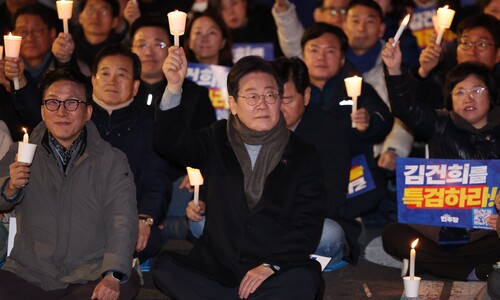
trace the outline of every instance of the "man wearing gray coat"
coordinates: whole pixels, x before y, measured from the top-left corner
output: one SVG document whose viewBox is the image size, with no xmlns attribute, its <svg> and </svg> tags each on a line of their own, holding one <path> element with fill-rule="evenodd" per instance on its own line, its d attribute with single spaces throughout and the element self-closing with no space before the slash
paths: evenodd
<svg viewBox="0 0 500 300">
<path fill-rule="evenodd" d="M 138 275 L 132 269 L 132 256 L 137 237 L 137 215 L 134 180 L 125 155 L 100 138 L 98 131 L 90 119 L 92 114 L 90 82 L 80 73 L 65 69 L 59 69 L 46 75 L 40 84 L 43 98 L 41 109 L 43 121 L 32 131 L 29 142 L 37 145 L 32 164 L 16 161 L 17 143 L 13 144 L 6 156 L 0 162 L 0 211 L 16 206 L 17 230 L 13 249 L 0 273 L 0 293 L 2 299 L 58 299 L 62 298 L 81 299 L 132 299 L 139 290 Z"/>
</svg>

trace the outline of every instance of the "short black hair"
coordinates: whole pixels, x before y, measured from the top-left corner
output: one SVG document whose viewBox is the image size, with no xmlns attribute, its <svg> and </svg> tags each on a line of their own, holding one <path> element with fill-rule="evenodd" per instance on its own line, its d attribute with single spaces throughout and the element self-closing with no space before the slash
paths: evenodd
<svg viewBox="0 0 500 300">
<path fill-rule="evenodd" d="M 92 76 L 95 76 L 97 74 L 99 63 L 105 58 L 111 56 L 123 56 L 130 59 L 133 65 L 133 80 L 140 80 L 141 70 L 141 63 L 139 57 L 128 48 L 121 44 L 112 44 L 102 48 L 97 54 L 92 69 Z"/>
<path fill-rule="evenodd" d="M 130 42 L 132 43 L 133 39 L 135 35 L 138 30 L 144 27 L 155 27 L 164 30 L 168 38 L 170 45 L 173 45 L 173 38 L 170 34 L 169 23 L 168 25 L 167 19 L 156 14 L 146 14 L 141 16 L 130 26 Z"/>
<path fill-rule="evenodd" d="M 92 105 L 92 86 L 89 78 L 84 75 L 79 71 L 73 68 L 62 67 L 54 70 L 49 71 L 43 75 L 39 83 L 40 97 L 43 102 L 43 96 L 46 91 L 50 86 L 56 82 L 63 81 L 70 81 L 76 83 L 84 88 L 85 96 L 85 100 L 88 105 Z"/>
<path fill-rule="evenodd" d="M 452 96 L 451 93 L 457 84 L 465 79 L 472 74 L 485 83 L 487 89 L 490 96 L 490 103 L 492 104 L 497 103 L 498 99 L 496 82 L 492 75 L 490 70 L 486 65 L 474 62 L 465 62 L 458 65 L 451 70 L 448 74 L 445 81 L 444 90 L 445 106 L 448 110 L 452 110 L 453 108 Z"/>
<path fill-rule="evenodd" d="M 16 22 L 19 17 L 23 15 L 31 15 L 40 17 L 43 22 L 48 26 L 49 30 L 53 28 L 57 31 L 60 31 L 61 28 L 56 11 L 40 3 L 29 5 L 21 8 L 14 13 L 12 20 L 12 28 L 15 28 Z"/>
<path fill-rule="evenodd" d="M 232 47 L 232 39 L 230 31 L 222 18 L 215 10 L 211 9 L 207 9 L 202 13 L 197 13 L 193 15 L 187 25 L 186 31 L 185 33 L 186 37 L 184 41 L 186 54 L 188 61 L 197 62 L 195 54 L 188 45 L 189 41 L 189 38 L 194 22 L 198 19 L 202 17 L 208 17 L 218 26 L 221 31 L 223 39 L 225 39 L 225 43 L 223 48 L 219 50 L 219 65 L 229 66 L 233 66 Z"/>
<path fill-rule="evenodd" d="M 237 61 L 230 71 L 227 77 L 227 84 L 228 94 L 236 99 L 239 91 L 239 85 L 241 78 L 251 73 L 265 73 L 269 74 L 273 76 L 278 86 L 278 93 L 281 95 L 283 92 L 283 85 L 282 81 L 274 68 L 271 63 L 258 56 L 246 56 Z"/>
<path fill-rule="evenodd" d="M 310 84 L 308 69 L 306 65 L 300 58 L 296 57 L 286 58 L 288 57 L 280 57 L 272 62 L 273 67 L 275 68 L 277 72 L 284 84 L 290 81 L 294 84 L 297 91 L 302 95 L 304 95 L 305 91 Z"/>
<path fill-rule="evenodd" d="M 112 13 L 113 17 L 118 17 L 119 15 L 119 4 L 117 0 L 100 0 L 107 3 L 111 6 L 112 10 Z M 79 8 L 80 13 L 82 13 L 85 8 L 86 4 L 87 4 L 88 0 L 81 0 L 79 7 Z"/>
<path fill-rule="evenodd" d="M 349 5 L 346 11 L 346 15 L 349 11 L 349 10 L 356 6 L 364 6 L 372 9 L 376 11 L 379 17 L 382 22 L 384 21 L 384 18 L 382 10 L 380 6 L 376 1 L 372 0 L 353 0 Z"/>
<path fill-rule="evenodd" d="M 481 13 L 465 18 L 458 24 L 457 29 L 457 39 L 460 39 L 464 31 L 469 30 L 475 28 L 483 28 L 488 31 L 491 35 L 494 41 L 496 48 L 500 47 L 500 21 L 494 17 L 490 15 Z"/>
<path fill-rule="evenodd" d="M 347 51 L 348 47 L 348 39 L 346 35 L 342 29 L 336 26 L 332 25 L 322 22 L 312 23 L 312 25 L 306 29 L 302 36 L 301 41 L 301 46 L 303 51 L 306 43 L 310 40 L 315 39 L 326 33 L 329 33 L 337 37 L 339 41 L 342 54 L 345 55 Z"/>
</svg>

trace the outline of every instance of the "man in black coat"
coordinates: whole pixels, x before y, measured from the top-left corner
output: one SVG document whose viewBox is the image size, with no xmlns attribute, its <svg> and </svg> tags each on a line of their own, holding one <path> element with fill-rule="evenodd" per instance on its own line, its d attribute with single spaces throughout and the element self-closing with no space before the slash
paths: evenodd
<svg viewBox="0 0 500 300">
<path fill-rule="evenodd" d="M 308 258 L 316 247 L 320 237 L 324 219 L 325 191 L 320 161 L 317 153 L 312 146 L 303 142 L 287 129 L 285 120 L 280 111 L 280 95 L 283 89 L 280 79 L 269 62 L 254 56 L 242 58 L 234 66 L 228 76 L 228 89 L 231 114 L 228 120 L 222 120 L 207 128 L 193 132 L 185 126 L 181 93 L 181 86 L 187 72 L 187 62 L 183 48 L 171 47 L 163 68 L 169 81 L 157 115 L 155 145 L 162 154 L 185 164 L 201 169 L 205 178 L 206 196 L 206 223 L 203 233 L 189 255 L 175 258 L 165 252 L 158 256 L 153 267 L 153 278 L 159 289 L 176 299 L 241 299 L 265 297 L 271 299 L 314 299 L 318 294 L 319 285 L 322 281 L 318 262 Z M 192 201 L 187 210 L 188 218 L 195 220 L 200 218 L 204 206 L 200 200 L 199 206 Z"/>
<path fill-rule="evenodd" d="M 141 110 L 138 102 L 133 99 L 139 87 L 140 65 L 139 58 L 128 49 L 120 45 L 111 45 L 102 49 L 96 57 L 96 64 L 92 71 L 93 98 L 95 103 L 92 119 L 103 139 L 126 154 L 133 173 L 137 191 L 139 233 L 136 248 L 136 255 L 141 262 L 157 254 L 162 246 L 163 242 L 158 226 L 164 219 L 171 195 L 171 183 L 168 177 L 168 163 L 155 152 L 153 145 L 153 121 L 148 114 Z"/>
<path fill-rule="evenodd" d="M 138 18 L 132 25 L 130 31 L 132 52 L 136 54 L 141 61 L 141 78 L 140 86 L 134 101 L 149 115 L 154 119 L 154 107 L 158 105 L 168 82 L 162 71 L 162 65 L 167 56 L 171 41 L 168 24 L 166 18 L 153 15 L 145 15 Z M 185 217 L 185 209 L 192 196 L 191 187 L 187 181 L 186 171 L 185 167 L 170 160 L 171 167 L 169 177 L 173 184 L 172 199 L 162 233 L 165 237 L 184 239 L 187 235 L 187 224 Z M 182 95 L 185 100 L 185 123 L 191 129 L 196 130 L 208 126 L 216 120 L 215 112 L 208 95 L 208 90 L 189 80 L 185 80 L 182 89 Z"/>
</svg>

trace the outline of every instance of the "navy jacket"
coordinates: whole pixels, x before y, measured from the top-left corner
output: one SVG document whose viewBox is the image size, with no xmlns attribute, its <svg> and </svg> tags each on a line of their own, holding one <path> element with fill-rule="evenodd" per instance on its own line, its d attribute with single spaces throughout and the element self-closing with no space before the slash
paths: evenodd
<svg viewBox="0 0 500 300">
<path fill-rule="evenodd" d="M 95 124 L 102 138 L 107 141 L 114 147 L 118 148 L 126 154 L 133 174 L 137 189 L 138 213 L 152 216 L 157 224 L 163 219 L 171 198 L 172 185 L 168 176 L 168 163 L 155 152 L 153 145 L 153 120 L 144 112 L 140 109 L 134 100 L 129 106 L 114 111 L 110 116 L 107 111 L 95 104 L 92 116 L 92 120 Z"/>
</svg>

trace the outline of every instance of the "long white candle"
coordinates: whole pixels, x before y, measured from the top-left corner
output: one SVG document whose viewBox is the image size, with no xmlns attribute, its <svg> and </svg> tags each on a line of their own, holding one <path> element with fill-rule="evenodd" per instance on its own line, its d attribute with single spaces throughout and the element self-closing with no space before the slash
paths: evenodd
<svg viewBox="0 0 500 300">
<path fill-rule="evenodd" d="M 447 4 L 444 7 L 438 8 L 437 13 L 438 23 L 439 29 L 438 36 L 436 40 L 436 44 L 440 44 L 444 33 L 445 29 L 450 28 L 452 22 L 455 14 L 455 12 L 453 9 L 449 9 Z"/>
<path fill-rule="evenodd" d="M 193 200 L 196 205 L 198 205 L 199 201 L 199 186 L 203 184 L 204 182 L 203 176 L 201 174 L 200 170 L 195 168 L 187 167 L 187 171 L 189 180 L 191 185 L 194 186 L 194 196 Z"/>
<path fill-rule="evenodd" d="M 13 36 L 10 32 L 9 35 L 4 35 L 5 56 L 8 57 L 15 58 L 19 57 L 20 48 L 21 44 L 22 38 L 21 36 Z M 19 90 L 19 80 L 18 76 L 13 78 L 14 88 L 15 90 Z"/>
<path fill-rule="evenodd" d="M 403 20 L 395 36 L 394 35 L 394 40 L 392 46 L 394 47 L 400 38 L 405 28 L 409 22 L 411 14 L 407 14 L 405 18 Z"/>
<path fill-rule="evenodd" d="M 362 81 L 362 77 L 354 76 L 353 77 L 349 77 L 344 79 L 345 85 L 346 85 L 347 95 L 352 98 L 352 113 L 354 113 L 357 109 L 357 99 L 361 94 Z M 356 128 L 356 123 L 352 121 L 352 128 Z"/>
<path fill-rule="evenodd" d="M 65 34 L 69 33 L 68 20 L 72 18 L 73 1 L 65 0 L 59 0 L 61 1 L 56 1 L 57 10 L 58 14 L 58 18 L 63 20 L 64 32 Z"/>
<path fill-rule="evenodd" d="M 193 200 L 196 206 L 197 205 L 198 207 L 199 201 L 199 185 L 195 185 L 194 188 L 194 196 Z"/>
<path fill-rule="evenodd" d="M 186 22 L 187 15 L 185 12 L 181 12 L 181 11 L 176 10 L 167 14 L 168 20 L 169 22 L 170 32 L 174 37 L 174 44 L 175 46 L 179 46 L 179 37 L 180 35 L 184 35 Z"/>
<path fill-rule="evenodd" d="M 415 248 L 418 243 L 419 239 L 417 237 L 416 241 L 415 239 L 411 245 L 410 256 L 410 280 L 414 280 L 415 272 L 415 268 L 416 252 Z"/>
</svg>

